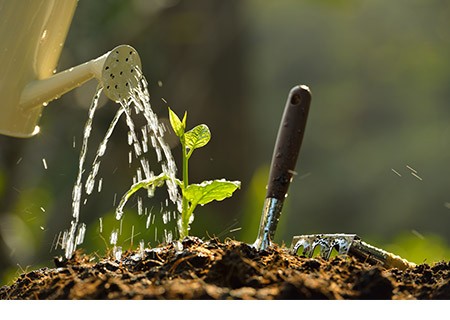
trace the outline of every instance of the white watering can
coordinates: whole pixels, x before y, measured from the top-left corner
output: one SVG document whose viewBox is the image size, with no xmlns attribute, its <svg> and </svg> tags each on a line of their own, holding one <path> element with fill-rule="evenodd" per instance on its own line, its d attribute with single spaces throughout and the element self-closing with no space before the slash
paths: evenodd
<svg viewBox="0 0 450 320">
<path fill-rule="evenodd" d="M 38 122 L 44 107 L 51 101 L 95 77 L 102 85 L 107 96 L 114 101 L 125 100 L 140 79 L 141 61 L 135 49 L 127 45 L 118 46 L 109 52 L 98 58 L 58 73 L 54 73 L 77 5 L 77 0 L 0 0 L 0 134 L 24 138 L 33 136 L 39 132 Z"/>
</svg>

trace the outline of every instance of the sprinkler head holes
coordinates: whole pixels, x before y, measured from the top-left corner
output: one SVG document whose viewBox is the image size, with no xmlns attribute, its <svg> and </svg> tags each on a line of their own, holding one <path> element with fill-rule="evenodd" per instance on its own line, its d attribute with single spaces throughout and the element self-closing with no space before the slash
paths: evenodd
<svg viewBox="0 0 450 320">
<path fill-rule="evenodd" d="M 104 92 L 108 98 L 116 102 L 122 101 L 128 99 L 134 87 L 137 88 L 142 77 L 141 68 L 141 60 L 136 50 L 130 46 L 126 45 L 121 45 L 112 50 L 107 57 L 103 66 L 101 82 L 102 82 L 104 88 Z"/>
</svg>

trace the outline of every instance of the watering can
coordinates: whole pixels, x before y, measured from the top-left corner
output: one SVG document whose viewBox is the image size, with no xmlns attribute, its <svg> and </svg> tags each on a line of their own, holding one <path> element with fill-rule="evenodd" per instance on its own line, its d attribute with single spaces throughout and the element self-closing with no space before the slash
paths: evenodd
<svg viewBox="0 0 450 320">
<path fill-rule="evenodd" d="M 33 136 L 39 132 L 38 123 L 43 109 L 48 103 L 93 78 L 97 79 L 101 84 L 107 97 L 115 101 L 126 99 L 132 89 L 140 79 L 141 62 L 136 50 L 127 45 L 121 45 L 100 57 L 56 74 L 55 70 L 77 5 L 77 0 L 0 0 L 0 134 L 25 138 Z"/>
</svg>

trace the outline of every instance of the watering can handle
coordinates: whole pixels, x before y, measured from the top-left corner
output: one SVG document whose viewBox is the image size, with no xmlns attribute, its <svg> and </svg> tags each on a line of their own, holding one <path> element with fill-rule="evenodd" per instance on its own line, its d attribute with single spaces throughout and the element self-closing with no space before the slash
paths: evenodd
<svg viewBox="0 0 450 320">
<path fill-rule="evenodd" d="M 274 198 L 283 201 L 286 196 L 291 181 L 294 174 L 297 160 L 304 134 L 311 101 L 311 92 L 307 86 L 302 85 L 293 87 L 289 94 L 279 128 L 275 147 L 273 153 L 266 198 Z"/>
</svg>

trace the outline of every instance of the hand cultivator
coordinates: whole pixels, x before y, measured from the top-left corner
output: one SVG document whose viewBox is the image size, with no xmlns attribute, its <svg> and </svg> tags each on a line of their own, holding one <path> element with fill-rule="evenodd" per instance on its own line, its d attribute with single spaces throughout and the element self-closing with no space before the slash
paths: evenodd
<svg viewBox="0 0 450 320">
<path fill-rule="evenodd" d="M 295 173 L 295 168 L 305 129 L 311 101 L 311 93 L 307 86 L 302 85 L 295 87 L 290 91 L 280 125 L 275 146 L 273 153 L 266 197 L 263 209 L 258 236 L 253 246 L 259 250 L 263 250 L 270 246 L 273 239 L 290 183 Z M 301 254 L 309 257 L 313 256 L 316 248 L 320 249 L 320 256 L 325 259 L 329 258 L 334 250 L 341 255 L 350 255 L 367 262 L 381 265 L 386 268 L 406 269 L 415 265 L 398 256 L 363 242 L 356 234 L 318 234 L 294 236 L 292 240 L 291 249 L 292 254 L 296 254 L 302 248 Z"/>
</svg>

